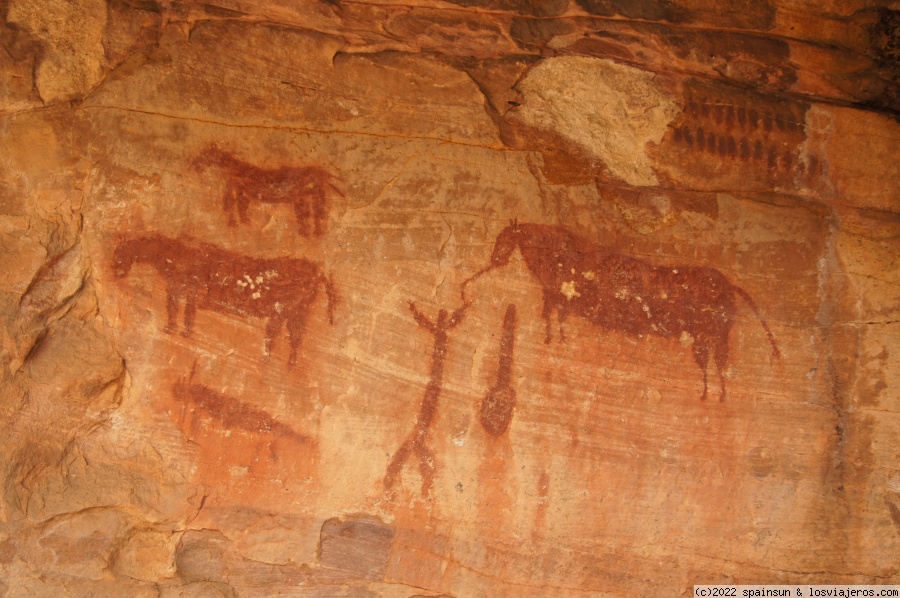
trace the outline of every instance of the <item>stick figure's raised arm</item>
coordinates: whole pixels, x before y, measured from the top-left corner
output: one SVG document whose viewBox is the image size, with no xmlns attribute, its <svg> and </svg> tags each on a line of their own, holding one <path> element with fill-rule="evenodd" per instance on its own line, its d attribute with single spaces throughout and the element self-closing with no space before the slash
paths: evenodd
<svg viewBox="0 0 900 598">
<path fill-rule="evenodd" d="M 409 307 L 418 325 L 424 328 L 434 334 L 437 332 L 436 326 L 423 315 L 417 308 L 414 301 L 409 301 Z"/>
<path fill-rule="evenodd" d="M 465 312 L 471 305 L 471 301 L 468 301 L 461 307 L 453 312 L 445 328 L 447 330 L 451 329 L 460 323 L 463 317 Z"/>
</svg>

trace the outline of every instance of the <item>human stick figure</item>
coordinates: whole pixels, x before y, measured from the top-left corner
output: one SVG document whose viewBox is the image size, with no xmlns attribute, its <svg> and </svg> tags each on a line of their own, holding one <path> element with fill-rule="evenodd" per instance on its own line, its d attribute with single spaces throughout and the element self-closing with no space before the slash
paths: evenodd
<svg viewBox="0 0 900 598">
<path fill-rule="evenodd" d="M 412 452 L 419 456 L 419 467 L 422 480 L 421 490 L 423 498 L 428 495 L 433 484 L 434 470 L 434 455 L 427 445 L 427 433 L 434 420 L 441 388 L 448 339 L 447 332 L 457 326 L 461 321 L 469 303 L 465 304 L 450 315 L 446 309 L 440 309 L 435 322 L 430 321 L 416 306 L 411 300 L 409 306 L 418 326 L 430 332 L 434 339 L 430 377 L 415 425 L 413 430 L 395 454 L 387 468 L 384 483 L 385 490 L 390 491 Z"/>
</svg>

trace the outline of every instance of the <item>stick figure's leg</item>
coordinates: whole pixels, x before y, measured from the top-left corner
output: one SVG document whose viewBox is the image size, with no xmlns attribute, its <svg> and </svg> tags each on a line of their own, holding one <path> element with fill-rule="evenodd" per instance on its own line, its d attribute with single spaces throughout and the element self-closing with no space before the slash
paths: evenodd
<svg viewBox="0 0 900 598">
<path fill-rule="evenodd" d="M 420 457 L 420 462 L 419 467 L 422 480 L 421 493 L 423 498 L 429 495 L 433 486 L 433 482 L 435 470 L 434 455 L 423 443 L 416 446 Z"/>
<path fill-rule="evenodd" d="M 387 469 L 383 482 L 386 490 L 390 490 L 400 473 L 414 446 L 412 439 L 407 439 L 393 457 Z"/>
</svg>

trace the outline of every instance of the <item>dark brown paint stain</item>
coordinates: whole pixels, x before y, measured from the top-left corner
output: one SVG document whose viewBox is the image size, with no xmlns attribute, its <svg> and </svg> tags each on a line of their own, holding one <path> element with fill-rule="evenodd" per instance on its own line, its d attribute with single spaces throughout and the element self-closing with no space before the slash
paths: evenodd
<svg viewBox="0 0 900 598">
<path fill-rule="evenodd" d="M 229 219 L 229 225 L 235 225 L 235 214 L 244 223 L 249 223 L 248 210 L 250 203 L 287 203 L 292 205 L 296 215 L 300 232 L 304 236 L 323 234 L 328 213 L 326 188 L 342 196 L 342 192 L 332 182 L 336 177 L 323 168 L 310 166 L 300 167 L 284 166 L 277 168 L 263 168 L 249 163 L 212 144 L 200 153 L 193 162 L 194 168 L 201 172 L 211 166 L 218 166 L 226 177 L 226 187 L 223 197 L 223 208 Z"/>
<path fill-rule="evenodd" d="M 690 80 L 685 85 L 682 114 L 673 124 L 669 137 L 670 148 L 677 150 L 671 156 L 694 169 L 697 165 L 693 153 L 715 154 L 719 159 L 709 164 L 713 176 L 719 166 L 738 168 L 753 167 L 771 182 L 790 184 L 801 181 L 810 182 L 817 174 L 818 157 L 801 152 L 807 136 L 805 122 L 808 105 L 801 102 L 769 98 L 762 95 Z"/>
<path fill-rule="evenodd" d="M 149 264 L 165 279 L 167 298 L 167 321 L 166 332 L 171 333 L 176 330 L 178 313 L 184 303 L 183 327 L 182 336 L 191 336 L 197 308 L 230 315 L 253 316 L 266 319 L 266 352 L 271 353 L 282 327 L 286 325 L 290 339 L 289 364 L 294 364 L 310 312 L 320 288 L 324 288 L 328 304 L 328 319 L 333 326 L 333 311 L 337 296 L 332 282 L 319 265 L 306 259 L 249 257 L 192 239 L 183 240 L 152 234 L 123 241 L 117 246 L 114 256 L 114 269 L 117 277 L 126 277 L 134 264 Z"/>
<path fill-rule="evenodd" d="M 435 466 L 433 452 L 427 447 L 427 435 L 437 412 L 438 400 L 442 386 L 443 371 L 448 339 L 447 332 L 457 326 L 462 319 L 468 304 L 450 314 L 444 309 L 440 309 L 435 323 L 426 318 L 411 300 L 409 307 L 418 326 L 431 334 L 434 339 L 430 377 L 415 425 L 414 429 L 394 455 L 389 464 L 383 482 L 386 491 L 390 491 L 411 454 L 415 453 L 419 458 L 419 464 L 421 479 L 421 492 L 423 497 L 429 495 L 433 482 Z"/>
<path fill-rule="evenodd" d="M 725 399 L 724 371 L 729 355 L 728 337 L 735 320 L 737 296 L 743 299 L 758 317 L 772 345 L 774 356 L 781 357 L 775 339 L 750 296 L 713 268 L 689 266 L 656 266 L 597 245 L 559 226 L 536 224 L 519 224 L 514 222 L 497 236 L 489 265 L 469 278 L 463 285 L 463 293 L 470 282 L 492 269 L 507 265 L 513 252 L 518 248 L 530 272 L 541 284 L 543 295 L 542 316 L 546 323 L 546 343 L 552 341 L 551 318 L 553 311 L 557 312 L 560 339 L 565 342 L 564 323 L 569 314 L 580 316 L 596 326 L 636 337 L 648 335 L 692 341 L 693 358 L 703 373 L 704 389 L 701 399 L 707 398 L 707 374 L 709 358 L 712 353 L 721 386 L 720 400 Z"/>
<path fill-rule="evenodd" d="M 500 343 L 500 356 L 496 383 L 483 399 L 480 411 L 480 419 L 482 426 L 486 432 L 494 436 L 498 436 L 506 432 L 512 420 L 513 412 L 516 402 L 516 393 L 511 383 L 511 374 L 516 323 L 516 308 L 514 304 L 509 304 L 504 317 L 502 337 Z"/>
</svg>

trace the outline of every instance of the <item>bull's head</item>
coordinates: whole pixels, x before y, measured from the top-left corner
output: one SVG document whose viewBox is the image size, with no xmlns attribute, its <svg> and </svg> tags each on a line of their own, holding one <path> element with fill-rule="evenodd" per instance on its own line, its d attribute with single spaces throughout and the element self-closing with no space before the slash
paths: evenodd
<svg viewBox="0 0 900 598">
<path fill-rule="evenodd" d="M 515 249 L 519 244 L 521 233 L 517 222 L 514 219 L 497 237 L 491 257 L 491 263 L 490 268 L 502 267 L 508 264 L 511 256 Z"/>
<path fill-rule="evenodd" d="M 466 301 L 466 289 L 470 283 L 495 268 L 504 266 L 508 264 L 512 254 L 519 242 L 520 231 L 517 223 L 514 219 L 510 225 L 499 234 L 495 243 L 491 258 L 491 263 L 471 276 L 462 283 L 461 290 L 462 299 Z"/>
</svg>

